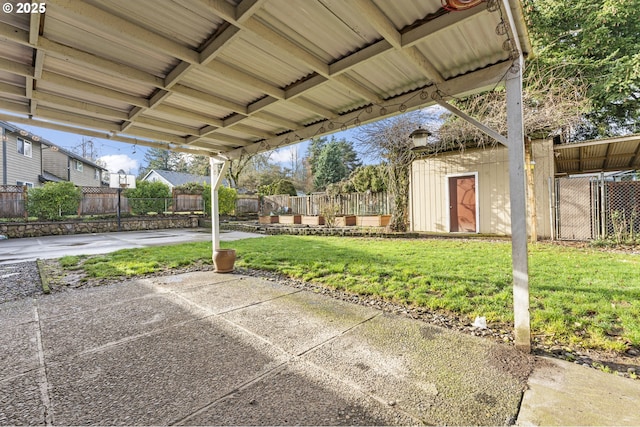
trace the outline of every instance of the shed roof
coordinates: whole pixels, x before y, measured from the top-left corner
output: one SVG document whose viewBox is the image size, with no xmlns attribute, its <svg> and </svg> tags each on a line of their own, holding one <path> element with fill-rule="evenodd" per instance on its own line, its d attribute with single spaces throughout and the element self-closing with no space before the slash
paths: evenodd
<svg viewBox="0 0 640 427">
<path fill-rule="evenodd" d="M 530 48 L 519 0 L 448 1 L 466 8 L 457 11 L 444 8 L 442 0 L 229 0 L 225 1 L 193 0 L 178 2 L 170 0 L 47 0 L 44 13 L 4 13 L 0 15 L 0 111 L 0 119 L 178 151 L 235 158 L 244 152 L 267 150 L 431 104 L 434 91 L 448 98 L 490 89 L 504 78 L 519 50 L 526 55 Z"/>
<path fill-rule="evenodd" d="M 554 145 L 556 175 L 628 170 L 640 169 L 640 134 L 626 136 L 559 145 Z"/>
</svg>

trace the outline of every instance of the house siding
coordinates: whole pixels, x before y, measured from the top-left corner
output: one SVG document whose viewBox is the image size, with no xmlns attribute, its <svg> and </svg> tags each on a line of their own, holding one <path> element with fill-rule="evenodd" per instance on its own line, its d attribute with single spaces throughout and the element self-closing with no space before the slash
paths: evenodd
<svg viewBox="0 0 640 427">
<path fill-rule="evenodd" d="M 463 152 L 450 152 L 424 159 L 416 160 L 412 166 L 410 194 L 411 217 L 411 227 L 414 232 L 449 232 L 448 176 L 477 173 L 476 189 L 478 196 L 478 232 L 483 233 L 505 235 L 511 235 L 508 160 L 507 148 L 500 146 L 490 148 L 467 150 Z M 549 177 L 553 176 L 553 150 L 551 141 L 536 141 L 533 145 L 533 158 L 536 162 L 534 175 L 537 215 L 537 233 L 539 237 L 551 237 L 549 217 Z"/>
<path fill-rule="evenodd" d="M 70 159 L 70 179 L 75 185 L 82 186 L 93 187 L 97 187 L 101 186 L 101 178 L 95 179 L 95 172 L 96 168 L 83 162 L 83 169 L 81 172 L 76 170 L 75 166 L 76 160 L 74 159 Z"/>
<path fill-rule="evenodd" d="M 63 180 L 69 180 L 68 163 L 68 156 L 64 153 L 59 151 L 55 151 L 51 149 L 44 149 L 43 152 L 43 170 Z"/>
<path fill-rule="evenodd" d="M 71 182 L 78 186 L 101 187 L 101 175 L 95 180 L 95 167 L 81 161 L 83 168 L 82 172 L 76 170 L 75 166 L 76 160 L 62 151 L 54 151 L 49 149 L 45 149 L 43 155 L 43 170 L 60 178 Z"/>
<path fill-rule="evenodd" d="M 39 176 L 41 172 L 41 147 L 39 142 L 35 142 L 14 133 L 6 132 L 6 148 L 6 183 L 3 185 L 15 185 L 18 181 L 31 183 L 35 186 L 39 186 Z M 17 146 L 17 141 L 18 137 L 32 143 L 32 156 L 28 157 L 18 153 Z M 5 172 L 3 169 L 2 175 L 4 178 Z M 0 163 L 5 164 L 4 158 Z"/>
</svg>

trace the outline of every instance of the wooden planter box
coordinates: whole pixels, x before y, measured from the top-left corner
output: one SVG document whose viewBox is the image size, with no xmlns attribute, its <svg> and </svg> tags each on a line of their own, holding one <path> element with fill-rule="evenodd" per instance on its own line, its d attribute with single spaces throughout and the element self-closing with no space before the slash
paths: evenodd
<svg viewBox="0 0 640 427">
<path fill-rule="evenodd" d="M 273 215 L 269 216 L 259 216 L 259 224 L 271 224 L 278 223 L 280 217 Z"/>
<path fill-rule="evenodd" d="M 356 216 L 352 215 L 349 215 L 345 216 L 339 216 L 335 217 L 335 226 L 340 227 L 351 226 L 355 226 L 356 224 Z"/>
<path fill-rule="evenodd" d="M 279 217 L 279 221 L 277 221 L 281 224 L 301 224 L 301 215 L 280 215 Z"/>
<path fill-rule="evenodd" d="M 358 216 L 356 220 L 356 225 L 361 226 L 375 226 L 379 227 L 388 225 L 390 221 L 391 215 L 369 215 L 365 216 Z"/>
<path fill-rule="evenodd" d="M 306 215 L 301 217 L 301 224 L 308 225 L 324 225 L 325 223 L 325 218 L 322 216 L 308 216 Z"/>
</svg>

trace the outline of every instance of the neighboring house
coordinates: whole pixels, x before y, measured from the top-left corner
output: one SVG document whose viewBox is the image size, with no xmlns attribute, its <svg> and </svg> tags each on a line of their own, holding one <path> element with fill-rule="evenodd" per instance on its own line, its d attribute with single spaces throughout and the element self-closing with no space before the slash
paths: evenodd
<svg viewBox="0 0 640 427">
<path fill-rule="evenodd" d="M 425 154 L 413 162 L 410 189 L 410 221 L 412 232 L 460 232 L 511 235 L 509 181 L 509 166 L 507 148 L 501 145 L 483 149 L 473 148 L 444 150 L 434 154 Z M 621 137 L 567 144 L 560 144 L 551 140 L 536 140 L 531 143 L 531 154 L 525 161 L 529 174 L 527 178 L 529 232 L 534 218 L 537 237 L 542 238 L 558 237 L 558 231 L 567 235 L 567 226 L 562 227 L 563 216 L 571 215 L 580 222 L 588 224 L 596 221 L 592 206 L 601 195 L 591 193 L 595 187 L 586 179 L 584 184 L 569 178 L 577 175 L 592 174 L 604 176 L 604 172 L 640 169 L 640 135 Z M 577 195 L 581 200 L 577 210 Z"/>
<path fill-rule="evenodd" d="M 2 145 L 0 161 L 0 184 L 5 185 L 25 185 L 29 187 L 38 186 L 49 181 L 69 181 L 79 186 L 90 187 L 99 187 L 103 186 L 102 176 L 106 169 L 87 159 L 73 153 L 48 141 L 6 122 L 0 121 L 0 127 L 2 131 Z"/>
<path fill-rule="evenodd" d="M 210 176 L 203 176 L 186 173 L 162 170 L 150 170 L 142 179 L 142 181 L 161 182 L 168 186 L 171 190 L 175 187 L 190 183 L 195 183 L 203 185 L 205 184 L 210 185 L 211 181 Z"/>
<path fill-rule="evenodd" d="M 0 164 L 0 176 L 2 185 L 25 185 L 29 187 L 39 186 L 39 178 L 42 174 L 42 143 L 39 138 L 6 122 L 0 122 L 0 126 L 2 129 L 2 144 Z"/>
</svg>

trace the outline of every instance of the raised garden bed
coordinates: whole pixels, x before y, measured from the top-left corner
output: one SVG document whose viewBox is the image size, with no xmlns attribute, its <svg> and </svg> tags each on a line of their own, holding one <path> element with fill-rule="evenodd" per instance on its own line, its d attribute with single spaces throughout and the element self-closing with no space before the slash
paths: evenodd
<svg viewBox="0 0 640 427">
<path fill-rule="evenodd" d="M 356 225 L 356 216 L 352 215 L 347 215 L 345 216 L 336 216 L 335 219 L 335 226 L 337 227 L 354 226 Z"/>
<path fill-rule="evenodd" d="M 390 221 L 391 215 L 367 215 L 363 216 L 356 216 L 356 226 L 387 226 Z"/>
<path fill-rule="evenodd" d="M 279 217 L 279 221 L 277 221 L 281 224 L 301 224 L 301 215 L 280 215 Z"/>
<path fill-rule="evenodd" d="M 278 223 L 279 221 L 279 216 L 275 215 L 271 215 L 269 216 L 259 216 L 259 223 L 262 224 L 271 224 Z"/>
<path fill-rule="evenodd" d="M 308 225 L 324 225 L 325 223 L 325 218 L 322 216 L 315 216 L 304 215 L 301 219 L 301 224 Z"/>
</svg>

